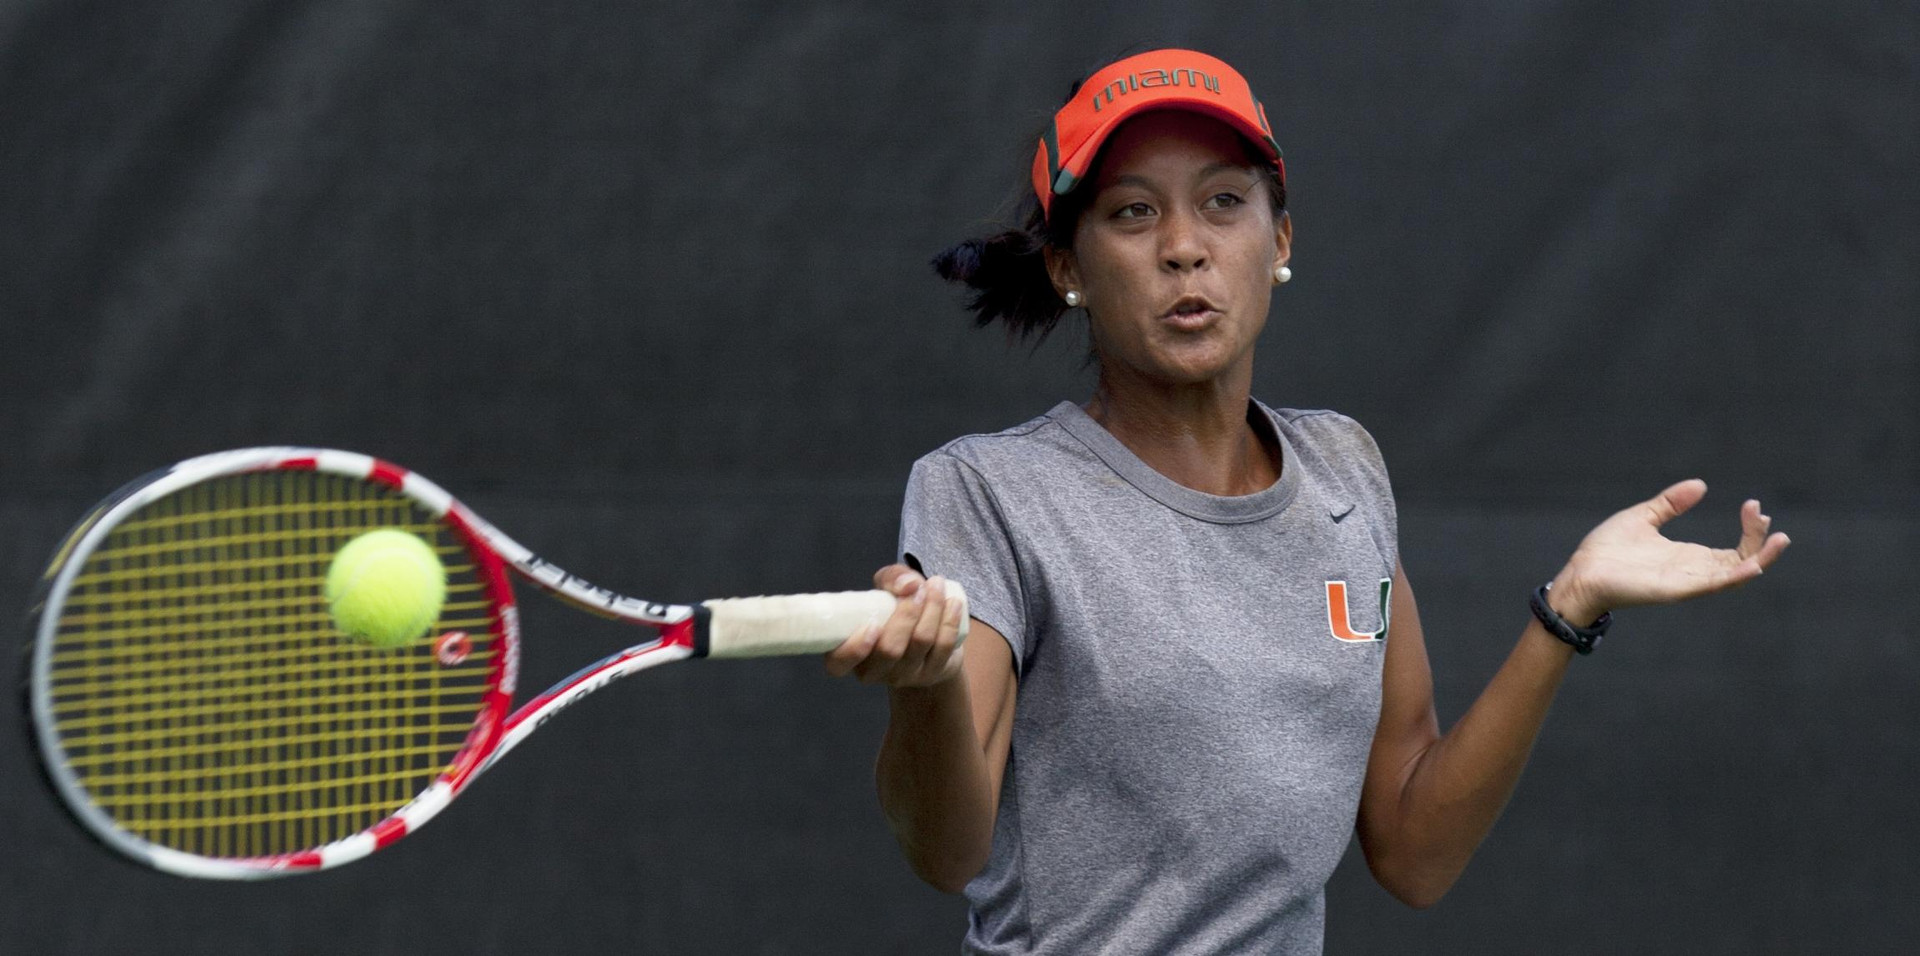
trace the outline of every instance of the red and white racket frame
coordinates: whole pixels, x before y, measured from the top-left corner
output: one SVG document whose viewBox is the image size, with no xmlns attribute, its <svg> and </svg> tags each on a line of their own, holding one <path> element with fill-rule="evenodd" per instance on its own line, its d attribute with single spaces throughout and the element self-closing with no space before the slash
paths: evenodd
<svg viewBox="0 0 1920 956">
<path fill-rule="evenodd" d="M 31 672 L 31 705 L 39 743 L 51 779 L 81 822 L 110 847 L 162 871 L 196 878 L 257 879 L 318 871 L 361 859 L 425 825 L 484 772 L 554 714 L 615 680 L 661 664 L 698 656 L 741 657 L 825 652 L 865 624 L 881 622 L 894 608 L 895 598 L 883 591 L 755 597 L 679 605 L 644 601 L 598 587 L 542 559 L 485 521 L 430 480 L 384 460 L 353 452 L 303 447 L 262 447 L 214 453 L 185 461 L 123 491 L 84 522 L 48 585 Z M 479 714 L 462 748 L 439 778 L 394 813 L 357 834 L 302 852 L 247 858 L 211 858 L 151 843 L 121 828 L 86 798 L 84 788 L 63 761 L 51 707 L 51 650 L 58 631 L 58 613 L 86 559 L 124 516 L 185 487 L 217 477 L 268 471 L 301 471 L 341 475 L 390 487 L 443 521 L 466 546 L 492 610 L 498 640 Z M 659 636 L 592 663 L 510 713 L 519 674 L 520 630 L 518 606 L 506 572 L 511 568 L 570 604 L 599 615 L 659 629 Z"/>
</svg>

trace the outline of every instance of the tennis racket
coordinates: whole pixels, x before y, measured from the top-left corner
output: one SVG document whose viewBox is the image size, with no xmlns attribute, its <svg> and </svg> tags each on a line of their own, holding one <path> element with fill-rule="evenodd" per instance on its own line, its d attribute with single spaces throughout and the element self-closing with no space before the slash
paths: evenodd
<svg viewBox="0 0 1920 956">
<path fill-rule="evenodd" d="M 47 572 L 27 680 L 34 735 L 54 788 L 80 822 L 110 848 L 159 870 L 197 878 L 250 879 L 313 872 L 360 859 L 418 829 L 551 716 L 616 679 L 683 658 L 818 654 L 891 613 L 896 600 L 884 591 L 743 598 L 680 606 L 640 600 L 597 587 L 534 555 L 423 477 L 364 454 L 274 446 L 197 457 L 137 480 L 98 505 L 66 538 Z M 339 633 L 329 614 L 323 584 L 333 556 L 346 542 L 383 527 L 409 531 L 435 548 L 448 572 L 447 596 L 436 624 L 415 642 L 384 650 Z M 509 713 L 517 679 L 520 633 L 509 569 L 583 610 L 650 628 L 652 638 L 591 664 Z"/>
</svg>

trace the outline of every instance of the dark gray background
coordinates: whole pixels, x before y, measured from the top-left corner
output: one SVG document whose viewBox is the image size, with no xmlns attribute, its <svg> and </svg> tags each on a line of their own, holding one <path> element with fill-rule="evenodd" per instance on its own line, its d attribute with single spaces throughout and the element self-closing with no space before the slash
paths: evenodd
<svg viewBox="0 0 1920 956">
<path fill-rule="evenodd" d="M 1906 3 L 862 4 L 339 0 L 287 3 L 18 0 L 0 7 L 0 610 L 25 630 L 33 581 L 62 531 L 88 504 L 134 474 L 207 449 L 308 442 L 375 452 L 427 473 L 559 563 L 620 589 L 669 599 L 859 586 L 890 555 L 909 462 L 956 434 L 1005 426 L 1089 389 L 1075 332 L 1030 353 L 973 330 L 925 260 L 1012 208 L 1039 126 L 1077 75 L 1118 53 L 1193 44 L 1240 65 L 1266 102 L 1288 156 L 1297 255 L 1262 345 L 1256 394 L 1273 404 L 1343 409 L 1374 430 L 1397 481 L 1406 565 L 1422 599 L 1443 722 L 1461 714 L 1525 623 L 1524 597 L 1606 513 L 1692 474 L 1714 489 L 1675 534 L 1730 543 L 1740 498 L 1757 494 L 1796 545 L 1756 587 L 1686 607 L 1628 612 L 1600 655 L 1578 661 L 1509 810 L 1452 894 L 1431 912 L 1406 911 L 1373 885 L 1354 853 L 1330 885 L 1329 953 L 1894 952 L 1919 938 L 1914 594 L 1920 575 L 1920 16 Z M 567 713 L 418 836 L 372 860 L 316 877 L 257 885 L 195 884 L 120 865 L 70 826 L 34 780 L 22 732 L 0 734 L 0 949 L 8 953 L 913 953 L 953 951 L 965 910 L 915 881 L 895 853 L 872 796 L 870 762 L 885 715 L 880 691 L 824 679 L 813 660 L 686 665 L 636 679 Z M 537 687 L 620 642 L 624 632 L 532 598 L 527 684 Z"/>
</svg>

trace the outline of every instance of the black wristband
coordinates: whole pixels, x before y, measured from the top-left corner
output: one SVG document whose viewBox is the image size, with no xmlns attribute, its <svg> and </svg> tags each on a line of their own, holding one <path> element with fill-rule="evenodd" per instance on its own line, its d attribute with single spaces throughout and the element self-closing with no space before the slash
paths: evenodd
<svg viewBox="0 0 1920 956">
<path fill-rule="evenodd" d="M 1529 602 L 1532 612 L 1549 633 L 1571 646 L 1581 655 L 1590 654 L 1612 624 L 1611 612 L 1604 613 L 1588 627 L 1577 627 L 1564 620 L 1548 604 L 1548 597 L 1552 584 L 1548 582 L 1533 592 Z"/>
</svg>

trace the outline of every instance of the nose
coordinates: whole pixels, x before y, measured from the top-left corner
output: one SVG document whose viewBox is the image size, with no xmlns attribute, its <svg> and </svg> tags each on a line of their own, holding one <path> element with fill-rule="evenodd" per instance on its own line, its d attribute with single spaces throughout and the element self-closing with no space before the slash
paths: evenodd
<svg viewBox="0 0 1920 956">
<path fill-rule="evenodd" d="M 1208 265 L 1207 249 L 1203 232 L 1203 225 L 1190 211 L 1177 211 L 1163 217 L 1162 253 L 1163 267 L 1175 273 L 1180 273 L 1202 269 Z"/>
</svg>

